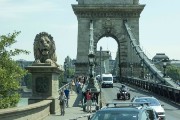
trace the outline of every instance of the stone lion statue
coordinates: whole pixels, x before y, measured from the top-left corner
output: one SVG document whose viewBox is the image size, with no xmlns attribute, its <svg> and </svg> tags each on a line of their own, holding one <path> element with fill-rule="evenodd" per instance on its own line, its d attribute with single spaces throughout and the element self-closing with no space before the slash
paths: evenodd
<svg viewBox="0 0 180 120">
<path fill-rule="evenodd" d="M 35 59 L 34 63 L 38 64 L 43 63 L 48 63 L 52 65 L 52 66 L 56 66 L 59 67 L 59 65 L 55 62 L 57 61 L 57 57 L 55 53 L 56 48 L 55 47 L 55 43 L 52 36 L 49 34 L 45 32 L 40 32 L 42 33 L 37 34 L 34 41 L 34 55 Z"/>
</svg>

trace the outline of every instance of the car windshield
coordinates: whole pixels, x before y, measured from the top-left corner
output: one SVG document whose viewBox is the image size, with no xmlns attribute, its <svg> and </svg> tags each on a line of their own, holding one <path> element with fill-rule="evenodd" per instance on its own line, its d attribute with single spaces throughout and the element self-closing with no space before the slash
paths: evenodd
<svg viewBox="0 0 180 120">
<path fill-rule="evenodd" d="M 138 111 L 99 111 L 95 113 L 90 120 L 138 120 Z"/>
<path fill-rule="evenodd" d="M 112 81 L 112 77 L 103 77 L 103 81 Z"/>
<path fill-rule="evenodd" d="M 137 100 L 136 98 L 134 102 L 145 102 L 149 103 L 150 106 L 159 106 L 160 104 L 158 100 L 153 98 L 137 98 Z"/>
</svg>

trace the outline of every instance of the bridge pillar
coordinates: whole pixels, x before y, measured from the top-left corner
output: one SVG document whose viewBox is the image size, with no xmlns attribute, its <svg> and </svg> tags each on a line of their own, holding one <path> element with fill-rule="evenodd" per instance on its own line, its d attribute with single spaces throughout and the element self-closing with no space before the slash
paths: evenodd
<svg viewBox="0 0 180 120">
<path fill-rule="evenodd" d="M 54 114 L 59 111 L 60 107 L 59 106 L 59 99 L 58 101 L 59 94 L 58 89 L 59 91 L 59 82 L 58 77 L 61 71 L 58 67 L 55 67 L 45 63 L 41 63 L 43 64 L 34 64 L 36 65 L 26 67 L 26 68 L 32 75 L 32 95 L 28 100 L 28 104 L 32 104 L 43 100 L 52 100 L 52 102 L 50 106 L 50 113 L 53 114 Z"/>
<path fill-rule="evenodd" d="M 126 64 L 126 62 L 131 60 L 133 58 L 132 62 L 137 62 L 139 57 L 135 54 L 131 56 L 132 52 L 136 52 L 130 48 L 132 48 L 130 41 L 129 36 L 126 31 L 123 21 L 126 19 L 131 28 L 136 39 L 136 43 L 139 44 L 139 18 L 141 13 L 145 6 L 146 5 L 143 5 L 139 4 L 139 0 L 78 0 L 78 4 L 73 4 L 72 6 L 74 13 L 77 16 L 78 24 L 77 49 L 77 54 L 75 67 L 76 69 L 76 75 L 89 73 L 87 72 L 89 71 L 88 64 L 88 58 L 90 39 L 93 39 L 93 43 L 92 43 L 95 54 L 97 54 L 97 44 L 101 38 L 106 37 L 110 37 L 116 40 L 118 45 L 118 50 L 119 58 L 118 56 L 119 61 L 116 65 Z M 119 77 L 124 76 L 128 73 L 122 72 L 124 68 L 122 67 L 124 66 L 119 66 Z M 90 24 L 93 20 L 93 28 L 92 26 L 93 31 L 91 31 L 90 26 Z"/>
</svg>

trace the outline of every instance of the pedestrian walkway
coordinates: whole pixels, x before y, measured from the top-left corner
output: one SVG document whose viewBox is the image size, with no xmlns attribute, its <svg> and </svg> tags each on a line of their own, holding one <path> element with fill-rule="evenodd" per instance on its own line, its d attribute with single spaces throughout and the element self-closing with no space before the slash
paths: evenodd
<svg viewBox="0 0 180 120">
<path fill-rule="evenodd" d="M 87 120 L 87 116 L 90 115 L 86 112 L 84 112 L 80 101 L 81 101 L 82 95 L 83 94 L 78 94 L 73 91 L 72 93 L 70 92 L 69 107 L 67 108 L 65 108 L 65 115 L 63 116 L 60 115 L 60 110 L 59 113 L 52 115 L 52 114 L 45 118 L 45 120 L 75 120 L 77 118 L 78 118 L 77 120 Z"/>
</svg>

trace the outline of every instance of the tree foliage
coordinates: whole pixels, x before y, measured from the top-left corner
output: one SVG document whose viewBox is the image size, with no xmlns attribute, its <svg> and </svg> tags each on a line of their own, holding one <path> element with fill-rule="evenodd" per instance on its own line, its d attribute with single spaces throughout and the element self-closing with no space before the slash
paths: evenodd
<svg viewBox="0 0 180 120">
<path fill-rule="evenodd" d="M 167 75 L 175 81 L 180 80 L 180 68 L 172 65 L 168 65 L 170 66 L 167 66 Z"/>
<path fill-rule="evenodd" d="M 20 88 L 20 81 L 23 76 L 27 73 L 27 71 L 22 69 L 11 57 L 18 55 L 22 53 L 27 54 L 29 54 L 29 52 L 25 50 L 18 49 L 10 50 L 9 49 L 15 42 L 16 44 L 16 38 L 20 32 L 14 32 L 14 33 L 6 35 L 1 35 L 0 38 L 0 109 L 11 107 L 14 107 L 18 103 L 20 98 L 20 94 L 18 92 Z"/>
<path fill-rule="evenodd" d="M 68 78 L 72 78 L 74 76 L 75 72 L 76 71 L 72 68 L 68 68 L 67 71 L 67 76 Z"/>
<path fill-rule="evenodd" d="M 28 89 L 31 89 L 32 87 L 32 75 L 33 74 L 29 73 L 25 76 L 24 75 L 24 80 L 26 85 Z"/>
</svg>

